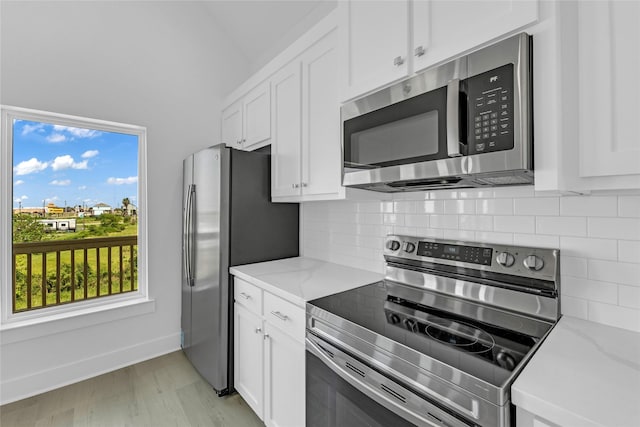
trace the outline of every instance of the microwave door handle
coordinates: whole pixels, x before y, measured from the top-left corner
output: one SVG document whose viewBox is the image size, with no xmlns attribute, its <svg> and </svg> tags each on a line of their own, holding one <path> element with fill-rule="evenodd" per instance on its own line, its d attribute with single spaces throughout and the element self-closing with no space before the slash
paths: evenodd
<svg viewBox="0 0 640 427">
<path fill-rule="evenodd" d="M 460 147 L 461 142 L 460 137 L 460 113 L 459 109 L 460 83 L 460 79 L 453 79 L 448 83 L 447 88 L 446 122 L 447 132 L 447 152 L 449 157 L 457 157 L 461 156 Z"/>
</svg>

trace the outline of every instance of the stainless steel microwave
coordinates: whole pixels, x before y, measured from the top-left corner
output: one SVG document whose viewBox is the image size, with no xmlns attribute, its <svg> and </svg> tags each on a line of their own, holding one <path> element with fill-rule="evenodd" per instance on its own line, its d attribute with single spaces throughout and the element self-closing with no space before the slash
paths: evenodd
<svg viewBox="0 0 640 427">
<path fill-rule="evenodd" d="M 386 192 L 413 191 L 418 190 L 532 184 L 534 179 L 533 173 L 531 36 L 522 33 L 434 68 L 342 106 L 343 186 Z"/>
</svg>

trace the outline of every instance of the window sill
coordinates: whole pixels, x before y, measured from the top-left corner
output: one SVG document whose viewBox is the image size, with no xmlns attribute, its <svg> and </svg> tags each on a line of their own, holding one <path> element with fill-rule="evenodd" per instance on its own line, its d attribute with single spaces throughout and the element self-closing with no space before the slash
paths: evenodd
<svg viewBox="0 0 640 427">
<path fill-rule="evenodd" d="M 7 322 L 0 325 L 0 344 L 4 345 L 83 328 L 127 318 L 155 312 L 155 300 L 144 297 L 138 297 L 134 299 L 129 299 L 101 305 L 34 318 Z"/>
</svg>

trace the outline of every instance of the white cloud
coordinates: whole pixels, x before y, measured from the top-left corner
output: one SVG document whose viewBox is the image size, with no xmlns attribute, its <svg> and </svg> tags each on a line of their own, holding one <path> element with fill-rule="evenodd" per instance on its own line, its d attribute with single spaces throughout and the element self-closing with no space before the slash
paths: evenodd
<svg viewBox="0 0 640 427">
<path fill-rule="evenodd" d="M 29 125 L 25 125 L 22 130 L 21 135 L 24 136 L 35 131 L 40 130 L 44 127 L 44 123 L 37 123 L 39 124 Z"/>
<path fill-rule="evenodd" d="M 87 160 L 80 162 L 75 162 L 73 158 L 69 155 L 62 155 L 64 156 L 59 156 L 54 159 L 51 166 L 54 171 L 62 170 L 71 168 L 74 169 L 87 169 Z"/>
<path fill-rule="evenodd" d="M 107 183 L 116 185 L 129 184 L 137 183 L 139 177 L 135 176 L 134 177 L 120 178 L 111 177 L 107 179 Z"/>
<path fill-rule="evenodd" d="M 17 186 L 25 183 L 25 181 L 21 180 L 17 180 L 14 182 L 14 186 Z"/>
<path fill-rule="evenodd" d="M 96 150 L 88 150 L 81 155 L 81 157 L 86 159 L 94 157 L 98 155 L 100 151 Z"/>
<path fill-rule="evenodd" d="M 47 168 L 48 164 L 47 162 L 41 162 L 36 158 L 32 158 L 28 160 L 20 162 L 17 166 L 14 167 L 14 173 L 19 176 L 22 175 L 26 175 L 37 172 L 41 171 Z"/>
<path fill-rule="evenodd" d="M 75 137 L 80 138 L 93 138 L 101 135 L 101 132 L 96 130 L 71 127 L 59 125 L 54 125 L 54 130 L 60 132 L 67 132 Z"/>
<path fill-rule="evenodd" d="M 22 202 L 28 199 L 28 196 L 24 195 L 23 195 L 19 197 L 15 199 L 14 198 L 14 202 Z"/>
<path fill-rule="evenodd" d="M 46 138 L 48 142 L 56 143 L 63 142 L 67 140 L 66 136 L 65 136 L 61 134 L 50 134 L 52 135 L 48 135 Z"/>
<path fill-rule="evenodd" d="M 46 198 L 45 201 L 47 203 L 53 203 L 60 199 L 59 198 L 58 196 L 51 196 L 53 197 Z"/>
<path fill-rule="evenodd" d="M 83 190 L 87 189 L 87 186 L 85 185 L 81 185 L 83 186 L 79 186 L 78 189 L 79 190 Z"/>
<path fill-rule="evenodd" d="M 67 186 L 71 184 L 71 180 L 67 180 L 69 179 L 65 180 L 54 180 L 49 183 L 52 185 L 63 186 Z"/>
</svg>

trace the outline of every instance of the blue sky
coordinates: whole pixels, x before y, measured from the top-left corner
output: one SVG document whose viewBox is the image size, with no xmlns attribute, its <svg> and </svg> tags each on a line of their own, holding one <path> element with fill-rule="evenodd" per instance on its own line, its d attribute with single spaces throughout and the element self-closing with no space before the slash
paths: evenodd
<svg viewBox="0 0 640 427">
<path fill-rule="evenodd" d="M 137 205 L 138 157 L 138 137 L 133 135 L 62 126 L 24 120 L 15 120 L 13 128 L 13 207 L 18 208 L 21 201 L 22 207 L 42 207 L 43 203 L 54 203 L 60 207 L 81 205 L 92 206 L 99 202 L 107 203 L 113 207 L 120 207 L 123 198 L 128 197 L 133 204 Z"/>
</svg>

